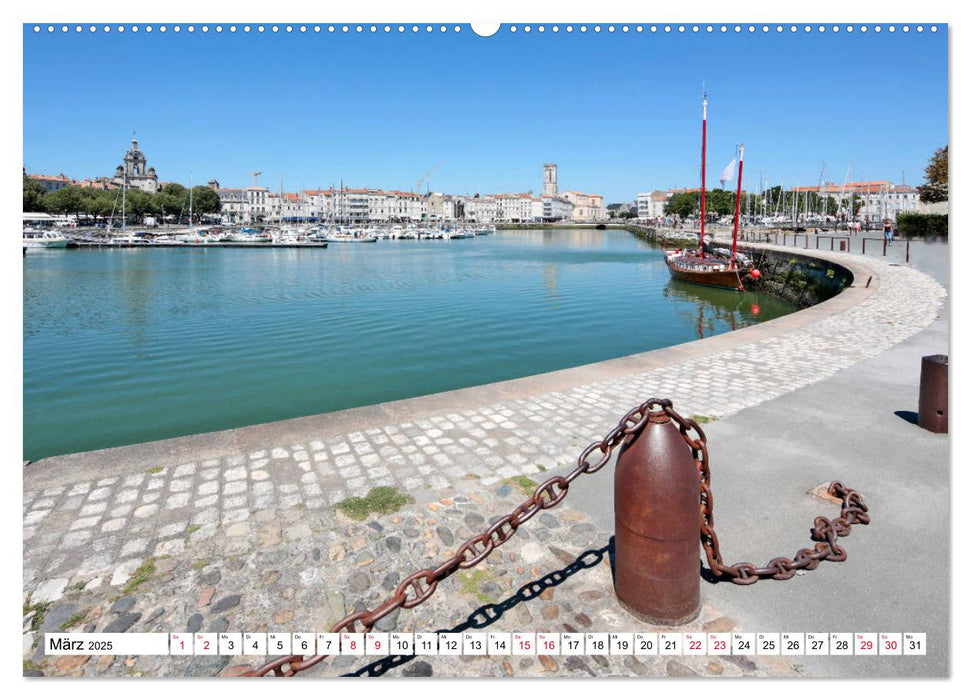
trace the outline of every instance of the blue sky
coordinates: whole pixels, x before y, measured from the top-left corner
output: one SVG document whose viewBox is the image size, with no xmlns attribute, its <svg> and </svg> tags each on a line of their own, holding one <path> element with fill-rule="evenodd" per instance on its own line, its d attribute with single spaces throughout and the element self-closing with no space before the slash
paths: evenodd
<svg viewBox="0 0 971 700">
<path fill-rule="evenodd" d="M 77 178 L 112 174 L 136 130 L 141 146 L 162 180 L 200 183 L 215 177 L 224 187 L 249 184 L 248 171 L 262 171 L 261 184 L 291 190 L 337 184 L 406 189 L 440 162 L 429 183 L 432 190 L 459 193 L 541 190 L 542 162 L 558 162 L 560 188 L 602 193 L 610 201 L 631 200 L 640 190 L 697 185 L 700 144 L 700 93 L 703 80 L 709 94 L 709 182 L 714 182 L 739 142 L 746 143 L 746 189 L 757 187 L 760 171 L 772 184 L 817 184 L 824 162 L 828 181 L 842 182 L 852 160 L 852 177 L 920 183 L 928 157 L 948 140 L 947 31 L 840 33 L 699 34 L 507 32 L 483 39 L 464 26 L 462 33 L 241 33 L 70 33 L 38 34 L 24 26 L 24 163 L 30 172 L 60 173 Z"/>
</svg>

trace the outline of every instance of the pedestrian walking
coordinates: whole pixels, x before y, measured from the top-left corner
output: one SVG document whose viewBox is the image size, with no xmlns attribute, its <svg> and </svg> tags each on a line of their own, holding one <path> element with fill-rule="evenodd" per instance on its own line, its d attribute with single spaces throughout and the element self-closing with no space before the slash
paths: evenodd
<svg viewBox="0 0 971 700">
<path fill-rule="evenodd" d="M 883 229 L 885 240 L 887 244 L 892 244 L 894 235 L 894 231 L 892 222 L 888 219 L 884 219 L 883 225 Z"/>
</svg>

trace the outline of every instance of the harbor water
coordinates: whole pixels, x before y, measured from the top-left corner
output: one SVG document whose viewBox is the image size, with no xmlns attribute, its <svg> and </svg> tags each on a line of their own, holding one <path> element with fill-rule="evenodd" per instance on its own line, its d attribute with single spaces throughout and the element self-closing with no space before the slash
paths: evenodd
<svg viewBox="0 0 971 700">
<path fill-rule="evenodd" d="M 796 311 L 792 305 L 760 293 L 712 289 L 671 281 L 659 248 L 620 230 L 549 229 L 505 231 L 472 239 L 444 241 L 383 240 L 372 244 L 333 244 L 327 249 L 208 249 L 204 247 L 33 250 L 23 259 L 23 418 L 24 460 L 236 427 L 388 401 L 530 375 L 625 356 L 730 331 Z"/>
</svg>

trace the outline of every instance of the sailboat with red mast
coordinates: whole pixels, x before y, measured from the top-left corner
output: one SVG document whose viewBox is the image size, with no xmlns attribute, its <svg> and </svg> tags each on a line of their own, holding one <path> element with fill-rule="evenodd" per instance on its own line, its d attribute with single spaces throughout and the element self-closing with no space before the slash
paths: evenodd
<svg viewBox="0 0 971 700">
<path fill-rule="evenodd" d="M 685 250 L 677 249 L 666 253 L 665 259 L 672 278 L 685 282 L 729 289 L 744 290 L 744 279 L 754 279 L 760 277 L 760 272 L 752 267 L 751 263 L 737 254 L 737 239 L 740 209 L 741 182 L 744 156 L 744 145 L 739 146 L 738 176 L 731 252 L 728 256 L 706 251 L 705 238 L 706 206 L 706 151 L 707 129 L 707 95 L 703 95 L 702 159 L 701 164 L 701 217 L 699 239 L 699 248 L 695 250 Z"/>
</svg>

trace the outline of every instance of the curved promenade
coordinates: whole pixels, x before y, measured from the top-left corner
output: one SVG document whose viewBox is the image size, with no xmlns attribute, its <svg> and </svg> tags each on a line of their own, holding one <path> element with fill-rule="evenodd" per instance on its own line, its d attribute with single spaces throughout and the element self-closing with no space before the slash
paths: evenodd
<svg viewBox="0 0 971 700">
<path fill-rule="evenodd" d="M 610 430 L 627 409 L 652 396 L 672 399 L 681 414 L 722 419 L 816 383 L 899 344 L 936 321 L 945 293 L 943 286 L 911 267 L 853 255 L 812 251 L 851 270 L 855 284 L 836 297 L 813 308 L 735 332 L 656 351 L 542 375 L 353 410 L 178 439 L 47 459 L 24 467 L 24 595 L 50 604 L 41 630 L 72 629 L 151 631 L 323 631 L 356 605 L 375 606 L 406 574 L 445 559 L 457 545 L 524 499 L 516 478 L 539 480 L 572 467 L 581 449 Z M 390 630 L 436 630 L 459 624 L 484 603 L 501 611 L 493 629 L 505 631 L 629 631 L 642 628 L 617 607 L 610 584 L 603 519 L 583 496 L 573 503 L 581 479 L 563 505 L 539 516 L 474 571 L 450 577 L 416 615 L 408 611 L 381 622 Z M 646 659 L 611 657 L 510 660 L 433 657 L 389 670 L 390 675 L 799 675 L 795 660 L 764 658 L 714 663 L 707 658 Z M 43 659 L 35 632 L 25 633 L 25 657 L 44 675 L 214 675 L 258 659 L 239 657 L 140 657 L 129 663 L 110 657 Z M 335 511 L 336 503 L 379 486 L 393 486 L 415 498 L 397 513 L 355 523 Z M 312 674 L 324 676 L 359 671 L 365 663 L 344 657 L 318 665 Z M 565 568 L 576 572 L 532 597 L 517 589 Z M 717 629 L 725 613 L 708 602 L 693 629 Z M 595 342 L 580 330 L 576 342 Z"/>
</svg>

